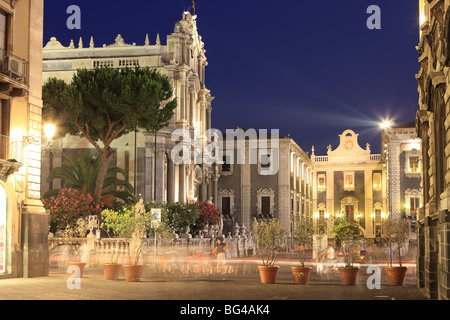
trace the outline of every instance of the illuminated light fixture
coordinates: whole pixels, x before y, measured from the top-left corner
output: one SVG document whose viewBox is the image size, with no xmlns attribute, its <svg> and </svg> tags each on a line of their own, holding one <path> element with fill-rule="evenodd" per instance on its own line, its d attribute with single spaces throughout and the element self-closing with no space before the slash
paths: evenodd
<svg viewBox="0 0 450 320">
<path fill-rule="evenodd" d="M 44 127 L 44 132 L 46 137 L 50 140 L 53 138 L 56 130 L 55 126 L 52 124 L 46 124 Z"/>
<path fill-rule="evenodd" d="M 380 128 L 385 129 L 383 128 L 388 128 L 392 126 L 392 122 L 390 121 L 385 121 L 380 124 Z"/>
</svg>

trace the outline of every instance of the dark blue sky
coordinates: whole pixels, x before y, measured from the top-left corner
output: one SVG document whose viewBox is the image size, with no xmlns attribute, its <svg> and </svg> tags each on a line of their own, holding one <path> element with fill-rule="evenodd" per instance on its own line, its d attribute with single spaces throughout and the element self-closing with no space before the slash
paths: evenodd
<svg viewBox="0 0 450 320">
<path fill-rule="evenodd" d="M 206 83 L 215 99 L 213 103 L 213 127 L 219 129 L 235 128 L 279 129 L 281 134 L 290 134 L 305 151 L 310 151 L 313 144 L 317 155 L 326 154 L 326 146 L 330 144 L 336 149 L 339 141 L 338 136 L 346 129 L 352 129 L 360 134 L 360 145 L 364 148 L 367 142 L 372 145 L 372 153 L 380 153 L 380 131 L 377 123 L 388 117 L 398 123 L 414 120 L 418 97 L 415 75 L 419 69 L 416 47 L 418 40 L 418 0 L 336 0 L 314 1 L 282 0 L 273 1 L 255 0 L 196 0 L 198 30 L 204 41 L 208 60 Z M 86 47 L 92 35 L 96 46 L 112 43 L 119 32 L 127 43 L 143 44 L 148 32 L 152 45 L 160 32 L 162 44 L 166 44 L 166 35 L 172 33 L 174 24 L 191 5 L 191 0 L 128 1 L 84 0 L 45 0 L 44 33 L 44 45 L 53 35 L 67 47 L 72 38 L 77 46 L 80 35 Z M 69 30 L 66 26 L 67 15 L 66 10 L 69 5 L 78 5 L 81 9 L 81 30 Z M 369 30 L 365 24 L 370 15 L 365 12 L 370 5 L 378 5 L 381 10 L 381 30 Z"/>
</svg>

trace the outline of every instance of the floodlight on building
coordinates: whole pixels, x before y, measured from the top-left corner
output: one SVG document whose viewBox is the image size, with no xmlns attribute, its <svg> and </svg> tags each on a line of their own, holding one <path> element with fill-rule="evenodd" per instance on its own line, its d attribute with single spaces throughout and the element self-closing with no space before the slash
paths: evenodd
<svg viewBox="0 0 450 320">
<path fill-rule="evenodd" d="M 391 127 L 392 126 L 392 122 L 390 121 L 385 121 L 380 124 L 380 128 L 384 129 L 387 128 Z"/>
</svg>

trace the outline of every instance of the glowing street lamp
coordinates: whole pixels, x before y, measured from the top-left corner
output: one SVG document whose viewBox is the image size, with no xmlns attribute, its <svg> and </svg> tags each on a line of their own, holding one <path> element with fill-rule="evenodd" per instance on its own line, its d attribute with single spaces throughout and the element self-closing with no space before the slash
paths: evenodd
<svg viewBox="0 0 450 320">
<path fill-rule="evenodd" d="M 54 137 L 54 136 L 56 129 L 56 127 L 52 124 L 49 123 L 44 126 L 44 131 L 45 135 L 49 141 L 50 140 Z"/>
</svg>

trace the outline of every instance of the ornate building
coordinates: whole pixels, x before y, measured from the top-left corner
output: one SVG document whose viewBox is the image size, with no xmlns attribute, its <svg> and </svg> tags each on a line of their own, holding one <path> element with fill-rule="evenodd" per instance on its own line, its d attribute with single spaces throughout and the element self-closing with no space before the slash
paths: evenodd
<svg viewBox="0 0 450 320">
<path fill-rule="evenodd" d="M 206 200 L 213 196 L 213 185 L 217 186 L 217 174 L 210 165 L 190 163 L 176 164 L 171 160 L 171 150 L 178 141 L 172 141 L 172 133 L 177 129 L 186 129 L 194 139 L 194 131 L 203 145 L 205 141 L 205 133 L 211 126 L 211 103 L 214 98 L 205 85 L 205 69 L 207 65 L 204 44 L 197 31 L 196 16 L 184 11 L 181 19 L 175 23 L 174 32 L 167 36 L 166 44 L 161 43 L 159 33 L 156 37 L 156 42 L 151 45 L 147 34 L 143 45 L 129 44 L 118 34 L 113 44 L 96 47 L 92 37 L 87 47 L 80 38 L 77 47 L 72 40 L 69 46 L 64 46 L 53 36 L 43 49 L 43 80 L 54 77 L 70 82 L 74 73 L 79 68 L 91 69 L 96 67 L 107 66 L 118 68 L 139 66 L 154 68 L 169 78 L 179 103 L 174 116 L 167 127 L 159 131 L 157 136 L 144 132 L 129 134 L 116 140 L 113 145 L 117 152 L 117 158 L 115 164 L 126 171 L 126 178 L 135 188 L 136 194 L 141 194 L 146 201 L 155 200 L 159 202 L 182 202 L 195 199 Z M 48 191 L 49 185 L 45 179 L 52 168 L 61 165 L 61 154 L 67 152 L 77 153 L 81 149 L 91 148 L 88 142 L 84 139 L 72 136 L 67 136 L 58 140 L 53 140 L 43 152 L 42 192 Z M 56 181 L 52 188 L 59 188 Z"/>
<path fill-rule="evenodd" d="M 346 214 L 350 219 L 358 222 L 367 242 L 371 242 L 381 235 L 381 226 L 383 219 L 387 218 L 388 214 L 386 171 L 380 154 L 371 154 L 370 146 L 367 142 L 365 150 L 360 147 L 358 141 L 358 134 L 351 130 L 346 130 L 340 136 L 340 144 L 334 151 L 329 144 L 327 156 L 316 156 L 313 146 L 311 158 L 314 164 L 313 188 L 313 209 L 315 221 L 323 221 L 330 229 L 331 223 L 330 218 Z"/>
<path fill-rule="evenodd" d="M 422 159 L 422 169 L 423 207 L 419 210 L 418 219 L 418 254 L 417 265 L 418 285 L 426 289 L 429 298 L 436 299 L 450 299 L 450 242 L 449 238 L 450 230 L 450 216 L 448 212 L 450 205 L 450 176 L 448 162 L 450 153 L 449 134 L 448 128 L 450 123 L 449 83 L 450 49 L 450 1 L 438 0 L 433 1 L 425 0 L 419 0 L 420 36 L 417 48 L 419 55 L 420 70 L 416 76 L 418 82 L 419 102 L 419 110 L 416 116 L 416 125 L 417 135 L 421 139 Z"/>
<path fill-rule="evenodd" d="M 48 274 L 48 247 L 47 243 L 48 225 L 47 218 L 40 199 L 41 118 L 42 102 L 42 51 L 43 19 L 43 0 L 0 0 L 0 169 L 0 278 L 44 276 Z"/>
<path fill-rule="evenodd" d="M 422 188 L 421 184 L 422 158 L 420 143 L 420 139 L 417 138 L 415 127 L 415 121 L 409 122 L 384 128 L 382 132 L 382 156 L 383 160 L 386 164 L 388 183 L 389 212 L 393 218 L 409 218 L 412 222 L 413 231 L 414 231 L 418 212 L 422 204 Z"/>
<path fill-rule="evenodd" d="M 223 214 L 224 220 L 223 232 L 225 236 L 234 232 L 248 233 L 253 221 L 269 221 L 276 218 L 283 224 L 287 233 L 291 237 L 294 226 L 295 217 L 312 218 L 312 187 L 313 163 L 306 153 L 290 138 L 270 133 L 264 133 L 237 128 L 232 134 L 237 137 L 240 133 L 248 138 L 247 140 L 237 139 L 232 145 L 225 148 L 223 158 L 224 164 L 218 168 L 220 174 L 218 196 L 218 206 Z M 245 153 L 244 161 L 238 161 L 239 150 Z M 227 133 L 223 139 L 234 141 L 234 137 Z M 246 141 L 241 150 L 238 141 Z"/>
</svg>

